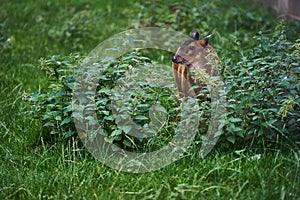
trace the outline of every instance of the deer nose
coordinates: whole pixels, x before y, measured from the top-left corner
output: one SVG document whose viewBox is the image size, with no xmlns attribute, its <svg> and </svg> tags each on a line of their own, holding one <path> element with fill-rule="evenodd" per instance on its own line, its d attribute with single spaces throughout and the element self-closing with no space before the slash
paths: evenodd
<svg viewBox="0 0 300 200">
<path fill-rule="evenodd" d="M 178 56 L 176 55 L 172 58 L 172 62 L 177 63 L 178 63 Z"/>
</svg>

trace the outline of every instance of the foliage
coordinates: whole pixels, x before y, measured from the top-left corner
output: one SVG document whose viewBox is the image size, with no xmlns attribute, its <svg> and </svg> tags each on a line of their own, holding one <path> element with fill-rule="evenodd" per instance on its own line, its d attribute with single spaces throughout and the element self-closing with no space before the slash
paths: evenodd
<svg viewBox="0 0 300 200">
<path fill-rule="evenodd" d="M 232 39 L 243 35 L 243 44 L 247 44 L 241 49 L 242 43 L 237 42 L 234 48 L 228 53 L 223 54 L 224 63 L 221 67 L 222 74 L 227 87 L 228 109 L 225 132 L 226 139 L 233 143 L 237 140 L 246 140 L 251 139 L 262 141 L 266 139 L 274 141 L 280 136 L 288 138 L 299 138 L 298 132 L 299 128 L 299 43 L 288 42 L 286 29 L 281 23 L 275 32 L 262 31 L 252 39 L 250 30 L 268 29 L 274 22 L 268 19 L 263 28 L 259 26 L 262 22 L 262 16 L 271 17 L 259 9 L 231 6 L 229 12 L 224 13 L 216 8 L 226 4 L 222 1 L 213 1 L 199 5 L 194 3 L 187 4 L 175 2 L 167 7 L 159 1 L 144 2 L 140 15 L 141 19 L 147 19 L 143 25 L 168 26 L 173 26 L 173 28 L 184 32 L 194 30 L 198 25 L 202 32 L 208 34 L 211 25 L 217 27 L 222 18 L 224 25 L 216 31 L 234 32 L 235 37 L 224 39 L 228 42 Z M 61 58 L 53 56 L 50 60 L 41 60 L 41 68 L 49 72 L 53 82 L 50 86 L 48 93 L 40 93 L 31 95 L 29 99 L 33 105 L 35 116 L 40 117 L 45 127 L 49 128 L 53 134 L 59 133 L 67 137 L 74 135 L 76 131 L 71 116 L 71 101 L 74 78 L 78 68 L 78 56 L 63 57 Z M 141 149 L 146 144 L 165 143 L 153 138 L 152 142 L 140 138 L 130 137 L 126 134 L 128 130 L 116 125 L 116 117 L 112 112 L 111 97 L 118 80 L 133 69 L 151 62 L 148 58 L 142 56 L 141 52 L 136 52 L 123 57 L 103 69 L 103 74 L 99 78 L 99 85 L 97 89 L 96 102 L 99 111 L 97 116 L 100 124 L 103 128 L 108 141 L 117 143 L 125 148 Z M 144 85 L 136 89 L 130 97 L 131 105 L 127 105 L 128 112 L 133 121 L 144 127 L 149 125 L 150 120 L 148 111 L 152 105 L 158 102 L 163 103 L 164 108 L 168 108 L 171 115 L 165 127 L 166 138 L 158 137 L 161 141 L 165 141 L 174 130 L 177 123 L 176 117 L 176 96 L 163 88 L 148 84 Z M 81 30 L 80 27 L 84 27 L 86 12 L 79 12 L 74 18 L 74 22 L 79 25 L 79 29 L 74 28 L 75 34 L 71 33 L 73 19 L 67 23 L 66 28 L 59 35 L 66 35 L 71 34 L 70 38 L 76 39 L 75 30 Z M 200 105 L 207 113 L 201 116 L 199 129 L 200 133 L 206 133 L 209 120 L 209 104 L 205 102 Z M 232 57 L 231 52 L 235 52 L 238 57 Z M 152 52 L 146 51 L 147 56 Z M 200 15 L 204 12 L 210 14 Z M 230 48 L 225 45 L 223 49 Z"/>
<path fill-rule="evenodd" d="M 293 140 L 300 139 L 299 131 L 300 129 L 300 87 L 299 83 L 300 77 L 300 73 L 299 40 L 294 43 L 290 42 L 286 39 L 285 28 L 279 23 L 275 33 L 261 33 L 255 37 L 256 43 L 256 47 L 244 51 L 244 55 L 243 60 L 235 64 L 225 66 L 223 73 L 225 81 L 227 85 L 228 109 L 228 124 L 226 128 L 227 139 L 233 142 L 237 139 L 245 139 L 252 138 L 261 139 L 263 138 L 274 141 L 280 136 Z"/>
<path fill-rule="evenodd" d="M 40 135 L 43 129 L 48 136 L 52 129 L 44 127 L 29 115 L 23 114 L 28 104 L 23 102 L 20 97 L 23 92 L 39 91 L 39 95 L 52 92 L 51 88 L 46 87 L 49 82 L 42 70 L 37 68 L 39 57 L 45 57 L 49 62 L 57 63 L 51 55 L 67 55 L 75 50 L 66 48 L 75 46 L 80 55 L 86 55 L 94 45 L 116 33 L 126 29 L 136 17 L 139 10 L 133 6 L 135 2 L 131 0 L 117 1 L 100 0 L 87 2 L 82 0 L 68 1 L 55 0 L 43 1 L 27 0 L 25 1 L 2 1 L 0 8 L 0 22 L 6 25 L 1 29 L 5 40 L 10 37 L 9 49 L 1 53 L 0 80 L 0 152 L 1 157 L 0 168 L 0 199 L 179 199 L 298 199 L 300 195 L 300 178 L 299 174 L 300 160 L 298 148 L 296 152 L 284 144 L 285 149 L 261 148 L 255 148 L 249 143 L 241 149 L 236 145 L 230 145 L 231 148 L 221 148 L 223 143 L 219 145 L 204 159 L 199 159 L 197 151 L 189 151 L 185 157 L 159 171 L 143 174 L 124 173 L 111 169 L 95 160 L 73 137 L 61 143 L 48 143 L 44 135 Z M 63 25 L 74 16 L 72 9 L 77 11 L 86 10 L 99 10 L 100 15 L 90 16 L 95 24 L 88 22 L 88 30 L 89 34 L 87 40 L 81 37 L 80 44 L 69 44 L 59 37 L 52 37 L 47 34 L 49 30 L 62 30 Z M 209 26 L 215 31 L 211 42 L 219 54 L 221 59 L 231 58 L 230 62 L 223 62 L 227 65 L 235 65 L 240 58 L 235 55 L 244 53 L 243 36 L 237 37 L 229 33 L 216 31 L 223 26 L 221 20 L 217 27 Z M 279 114 L 288 117 L 290 112 L 285 112 L 295 105 L 292 97 L 280 106 Z M 249 1 L 243 1 L 222 0 L 235 8 Z M 60 62 L 69 62 L 77 55 L 55 57 Z M 291 35 L 300 23 L 291 27 L 287 27 L 287 35 Z M 168 5 L 165 0 L 162 4 L 157 4 L 158 8 L 165 6 L 168 11 Z M 60 82 L 54 77 L 50 76 L 52 85 Z M 249 43 L 255 42 L 252 46 L 258 46 L 256 41 L 249 36 Z M 153 7 L 148 6 L 143 12 L 150 12 Z M 247 6 L 251 9 L 254 4 L 252 0 Z M 161 14 L 167 15 L 171 13 L 163 10 Z M 170 63 L 170 56 L 166 57 L 166 62 Z M 266 23 L 269 19 L 265 17 L 262 23 Z M 164 19 L 159 15 L 155 15 L 159 20 Z M 225 7 L 221 7 L 219 11 L 226 11 Z M 170 130 L 176 125 L 169 124 Z M 296 49 L 299 44 L 299 41 L 294 44 Z M 141 5 L 150 1 L 141 1 Z M 73 67 L 77 69 L 77 60 Z M 58 90 L 64 87 L 57 85 Z M 195 31 L 199 29 L 195 23 Z M 289 42 L 294 40 L 288 36 Z M 159 58 L 152 55 L 153 60 Z M 197 1 L 184 1 L 192 3 Z M 64 130 L 60 130 L 62 136 Z M 86 4 L 91 6 L 87 9 Z M 75 59 L 81 60 L 79 56 Z"/>
<path fill-rule="evenodd" d="M 189 34 L 194 31 L 198 31 L 204 36 L 213 33 L 213 46 L 217 51 L 220 57 L 224 61 L 221 67 L 222 75 L 227 86 L 228 112 L 227 126 L 225 131 L 227 140 L 233 143 L 237 140 L 243 140 L 254 139 L 255 141 L 276 140 L 281 136 L 290 140 L 299 139 L 299 133 L 300 128 L 299 121 L 299 71 L 299 41 L 292 41 L 299 36 L 299 21 L 288 22 L 281 22 L 273 32 L 269 31 L 279 22 L 272 20 L 273 16 L 262 7 L 258 8 L 257 4 L 245 1 L 238 4 L 231 4 L 227 1 L 212 1 L 200 3 L 198 1 L 180 2 L 175 1 L 169 2 L 156 1 L 142 3 L 139 26 L 150 26 L 171 27 L 176 30 Z"/>
<path fill-rule="evenodd" d="M 141 4 L 140 26 L 156 26 L 160 27 L 171 28 L 187 34 L 196 31 L 200 32 L 200 35 L 203 37 L 213 33 L 217 35 L 222 34 L 224 38 L 224 33 L 231 33 L 225 36 L 234 38 L 245 45 L 251 43 L 252 33 L 267 29 L 274 25 L 274 21 L 271 19 L 272 15 L 263 8 L 258 8 L 258 6 L 251 1 L 243 1 L 243 3 L 236 4 L 229 1 L 223 1 L 215 0 L 203 2 L 195 1 L 181 2 L 183 1 L 175 1 L 169 2 L 158 0 L 153 1 L 148 1 Z M 231 50 L 232 46 L 220 45 L 225 50 Z M 217 41 L 215 45 L 219 45 Z"/>
<path fill-rule="evenodd" d="M 66 138 L 77 134 L 72 119 L 72 109 L 71 104 L 74 87 L 75 78 L 76 74 L 80 68 L 79 66 L 81 59 L 79 55 L 71 55 L 66 57 L 52 56 L 51 59 L 40 59 L 40 69 L 45 70 L 49 75 L 51 82 L 47 93 L 34 93 L 30 95 L 25 95 L 25 99 L 32 104 L 32 109 L 29 114 L 42 120 L 43 127 L 50 129 L 51 134 L 61 135 Z M 126 133 L 130 131 L 123 127 L 117 126 L 115 121 L 117 117 L 112 111 L 112 100 L 116 101 L 117 97 L 112 97 L 112 94 L 116 93 L 116 87 L 120 78 L 126 74 L 134 71 L 140 68 L 144 65 L 147 67 L 151 64 L 149 59 L 133 52 L 108 65 L 101 68 L 101 74 L 97 88 L 95 100 L 98 110 L 98 122 L 103 128 L 108 141 L 117 143 L 122 146 L 129 148 L 141 148 L 146 143 L 154 145 L 153 141 L 146 141 L 140 138 L 129 137 Z M 139 80 L 138 84 L 126 99 L 119 99 L 118 103 L 127 103 L 124 108 L 135 123 L 145 127 L 149 126 L 151 115 L 150 117 L 148 112 L 152 105 L 159 104 L 168 109 L 170 114 L 169 118 L 175 118 L 176 104 L 177 106 L 176 96 L 170 94 L 169 89 L 153 84 L 159 81 L 151 81 L 152 83 L 143 82 L 143 80 Z M 161 78 L 161 74 L 155 76 Z M 162 142 L 158 142 L 160 145 Z"/>
<path fill-rule="evenodd" d="M 47 73 L 51 82 L 48 88 L 49 92 L 45 93 L 41 92 L 30 94 L 24 94 L 24 99 L 30 103 L 32 107 L 29 115 L 37 118 L 41 120 L 44 128 L 50 132 L 50 134 L 54 135 L 59 133 L 66 137 L 72 136 L 76 133 L 75 129 L 71 116 L 72 112 L 71 101 L 74 82 L 75 81 L 74 76 L 78 68 L 78 64 L 80 59 L 80 55 L 71 55 L 66 57 L 58 56 L 53 56 L 49 59 L 40 59 L 40 63 L 39 68 Z"/>
<path fill-rule="evenodd" d="M 251 0 L 247 0 L 239 2 L 233 0 L 189 1 L 185 2 L 181 1 L 168 1 L 156 0 L 154 1 L 143 1 L 139 4 L 141 12 L 138 16 L 139 20 L 135 23 L 135 27 L 151 26 L 169 28 L 176 30 L 189 35 L 193 32 L 198 31 L 203 38 L 208 35 L 212 34 L 211 42 L 221 58 L 230 57 L 233 62 L 237 62 L 242 59 L 244 49 L 253 48 L 253 38 L 259 31 L 273 30 L 277 23 L 272 12 L 265 7 Z M 286 33 L 287 37 L 293 39 L 299 38 L 300 26 L 300 21 L 286 21 L 288 31 Z"/>
</svg>

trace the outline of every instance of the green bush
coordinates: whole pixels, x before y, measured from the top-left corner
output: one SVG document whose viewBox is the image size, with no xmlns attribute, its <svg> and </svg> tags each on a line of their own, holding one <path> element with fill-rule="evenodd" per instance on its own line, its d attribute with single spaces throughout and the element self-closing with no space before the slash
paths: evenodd
<svg viewBox="0 0 300 200">
<path fill-rule="evenodd" d="M 50 59 L 40 59 L 40 69 L 45 70 L 49 75 L 50 85 L 47 92 L 44 93 L 40 92 L 29 95 L 25 95 L 25 99 L 31 104 L 31 110 L 29 114 L 39 119 L 45 128 L 53 135 L 62 136 L 62 138 L 66 138 L 77 135 L 72 117 L 72 108 L 71 104 L 73 93 L 75 80 L 74 78 L 80 68 L 81 57 L 77 55 L 71 55 L 66 57 L 54 56 Z M 112 111 L 112 101 L 118 97 L 112 97 L 119 80 L 125 73 L 129 73 L 135 68 L 140 68 L 146 64 L 146 68 L 150 64 L 150 60 L 146 57 L 142 56 L 139 52 L 133 52 L 122 57 L 118 60 L 113 62 L 107 66 L 103 66 L 96 93 L 95 100 L 98 110 L 97 114 L 98 122 L 104 130 L 107 141 L 116 143 L 124 148 L 139 149 L 146 145 L 154 147 L 163 144 L 165 139 L 159 135 L 155 138 L 148 140 L 127 136 L 124 127 L 117 126 L 115 122 L 116 116 Z M 125 108 L 134 122 L 143 127 L 149 126 L 151 115 L 150 117 L 148 112 L 152 105 L 159 104 L 168 110 L 169 117 L 166 125 L 161 132 L 170 136 L 174 131 L 174 127 L 169 125 L 178 119 L 176 118 L 177 104 L 176 96 L 171 95 L 170 91 L 167 86 L 163 87 L 152 83 L 142 82 L 145 80 L 140 80 L 139 87 L 136 87 L 125 100 L 128 101 Z M 163 79 L 162 74 L 155 75 Z M 155 144 L 154 140 L 158 141 L 158 137 L 160 141 Z"/>
<path fill-rule="evenodd" d="M 215 0 L 201 3 L 197 1 L 182 2 L 180 1 L 164 2 L 158 0 L 143 3 L 141 7 L 140 22 L 139 26 L 156 26 L 174 29 L 188 34 L 198 30 L 203 37 L 213 32 L 212 45 L 217 51 L 223 63 L 222 74 L 227 86 L 228 110 L 228 117 L 225 131 L 226 139 L 233 143 L 237 140 L 255 139 L 256 141 L 277 140 L 279 135 L 292 140 L 299 138 L 299 80 L 299 41 L 294 41 L 299 35 L 300 28 L 299 21 L 286 21 L 278 24 L 274 19 L 271 12 L 266 12 L 266 9 L 251 1 L 235 4 L 230 1 L 219 1 Z M 277 29 L 273 30 L 276 25 Z"/>
<path fill-rule="evenodd" d="M 222 35 L 222 38 L 227 38 L 224 40 L 215 42 L 215 48 L 222 47 L 223 52 L 230 50 L 231 52 L 235 45 L 228 45 L 227 41 L 233 43 L 236 40 L 244 45 L 251 45 L 253 33 L 271 28 L 275 23 L 270 12 L 266 12 L 266 9 L 255 4 L 251 1 L 244 1 L 237 4 L 231 2 L 233 1 L 228 1 L 212 0 L 208 2 L 190 1 L 186 2 L 178 1 L 172 1 L 168 2 L 160 0 L 153 1 L 148 1 L 141 3 L 141 12 L 139 16 L 140 22 L 139 26 L 150 26 L 170 28 L 184 33 L 189 34 L 197 30 L 203 38 L 204 37 L 213 33 L 217 35 Z"/>
<path fill-rule="evenodd" d="M 300 122 L 299 117 L 300 105 L 299 90 L 300 68 L 299 63 L 300 41 L 287 40 L 289 34 L 293 34 L 300 26 L 292 26 L 287 23 L 288 27 L 279 24 L 274 32 L 268 31 L 275 23 L 267 12 L 252 5 L 248 7 L 240 7 L 229 5 L 227 1 L 210 1 L 209 3 L 199 4 L 194 1 L 187 3 L 175 2 L 168 4 L 157 1 L 140 3 L 142 10 L 139 16 L 140 22 L 137 26 L 148 26 L 171 27 L 179 31 L 187 33 L 197 30 L 203 35 L 214 32 L 217 37 L 214 45 L 223 63 L 220 67 L 226 86 L 228 104 L 227 109 L 228 113 L 223 138 L 231 142 L 252 140 L 256 142 L 275 141 L 279 138 L 286 138 L 292 140 L 299 139 Z M 143 127 L 149 126 L 150 118 L 148 111 L 152 105 L 158 102 L 165 108 L 169 116 L 166 123 L 157 136 L 147 139 L 128 136 L 126 127 L 116 126 L 116 117 L 112 111 L 111 96 L 119 79 L 134 68 L 140 68 L 153 62 L 149 57 L 154 59 L 161 55 L 161 61 L 171 64 L 170 55 L 160 51 L 156 52 L 148 51 L 144 52 L 135 52 L 125 55 L 104 68 L 100 77 L 95 100 L 98 110 L 98 122 L 103 128 L 107 141 L 115 143 L 123 148 L 139 150 L 144 150 L 146 146 L 155 149 L 165 144 L 173 135 L 178 123 L 177 97 L 166 88 L 145 83 L 136 88 L 127 100 L 130 102 L 126 108 L 133 121 Z M 71 103 L 75 80 L 74 78 L 79 69 L 81 57 L 77 55 L 64 56 L 54 56 L 50 59 L 41 59 L 40 68 L 48 73 L 51 83 L 47 91 L 25 96 L 32 106 L 30 114 L 41 120 L 46 132 L 66 138 L 77 135 L 73 121 Z M 207 129 L 209 112 L 200 119 L 199 133 L 205 133 Z M 78 14 L 78 30 L 83 33 L 85 20 L 85 12 Z M 64 38 L 73 25 L 71 20 L 59 34 L 60 38 Z M 209 109 L 209 103 L 205 102 L 199 106 L 203 109 Z M 77 38 L 76 31 L 70 39 Z M 221 7 L 229 9 L 216 9 Z M 167 78 L 161 75 L 161 79 Z M 78 38 L 84 37 L 79 34 Z"/>
<path fill-rule="evenodd" d="M 49 78 L 50 84 L 48 88 L 47 92 L 39 92 L 31 94 L 25 94 L 24 97 L 26 101 L 30 103 L 31 107 L 31 112 L 30 110 L 29 115 L 35 117 L 41 121 L 46 132 L 48 132 L 47 134 L 55 135 L 60 134 L 65 138 L 67 138 L 76 134 L 76 130 L 71 117 L 72 113 L 71 101 L 72 97 L 72 93 L 75 81 L 74 77 L 78 69 L 78 64 L 81 59 L 79 55 L 71 55 L 66 57 L 60 56 L 53 56 L 49 59 L 40 59 L 40 63 L 39 68 L 47 73 Z"/>
<path fill-rule="evenodd" d="M 280 136 L 287 138 L 300 140 L 299 129 L 300 131 L 300 74 L 299 39 L 294 43 L 287 41 L 284 27 L 280 23 L 274 33 L 261 33 L 255 37 L 256 43 L 255 47 L 244 51 L 243 60 L 237 63 L 226 65 L 223 70 L 223 75 L 227 86 L 228 108 L 228 115 L 226 131 L 227 139 L 232 142 L 238 139 L 266 139 L 274 141 Z"/>
<path fill-rule="evenodd" d="M 280 136 L 292 139 L 299 139 L 300 121 L 300 87 L 299 83 L 300 75 L 300 45 L 299 41 L 292 43 L 287 41 L 283 27 L 279 24 L 276 33 L 261 33 L 255 37 L 256 46 L 244 51 L 244 56 L 241 62 L 233 63 L 229 60 L 223 64 L 222 73 L 226 86 L 228 105 L 225 132 L 226 139 L 233 143 L 237 140 L 245 140 L 254 139 L 258 141 L 270 140 L 275 141 Z M 27 100 L 31 102 L 33 107 L 32 114 L 42 120 L 43 126 L 49 129 L 52 134 L 59 134 L 67 137 L 77 134 L 71 116 L 72 112 L 71 103 L 74 79 L 81 59 L 77 54 L 66 57 L 53 56 L 50 60 L 41 59 L 40 68 L 47 71 L 52 82 L 47 93 L 38 93 L 30 95 Z M 124 130 L 115 124 L 116 117 L 112 112 L 111 96 L 119 79 L 132 70 L 151 63 L 149 59 L 137 52 L 126 55 L 103 69 L 102 74 L 99 78 L 99 84 L 97 88 L 96 103 L 98 110 L 98 121 L 103 128 L 108 141 L 117 143 L 124 147 L 139 149 L 152 142 L 139 138 L 129 137 Z M 127 100 L 131 102 L 126 108 L 134 122 L 144 127 L 148 126 L 150 122 L 148 111 L 153 104 L 159 102 L 168 110 L 169 118 L 165 130 L 168 139 L 172 134 L 178 121 L 176 117 L 177 113 L 176 95 L 172 94 L 168 89 L 154 84 L 141 83 L 134 91 Z M 206 133 L 208 120 L 202 116 L 200 133 Z M 202 103 L 201 108 L 208 108 L 207 103 Z"/>
<path fill-rule="evenodd" d="M 228 56 L 233 62 L 237 62 L 242 59 L 244 49 L 253 48 L 255 44 L 252 37 L 261 31 L 273 30 L 277 26 L 276 16 L 272 14 L 272 12 L 265 7 L 253 2 L 252 0 L 248 0 L 237 2 L 233 0 L 227 0 L 195 1 L 189 1 L 185 2 L 181 1 L 169 1 L 155 0 L 153 1 L 140 1 L 140 12 L 138 21 L 135 23 L 135 27 L 158 27 L 171 28 L 186 34 L 189 35 L 193 32 L 198 31 L 203 38 L 208 35 L 212 34 L 211 44 L 217 51 L 220 57 L 226 59 Z M 295 21 L 285 21 L 288 30 L 286 33 L 287 37 L 291 39 L 295 39 L 299 38 L 300 26 L 300 21 L 293 20 Z"/>
</svg>

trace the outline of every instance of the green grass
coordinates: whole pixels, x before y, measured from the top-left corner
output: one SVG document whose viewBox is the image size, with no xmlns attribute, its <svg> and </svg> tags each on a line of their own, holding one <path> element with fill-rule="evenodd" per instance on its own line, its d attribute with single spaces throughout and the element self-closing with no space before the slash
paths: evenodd
<svg viewBox="0 0 300 200">
<path fill-rule="evenodd" d="M 227 153 L 215 151 L 203 160 L 197 158 L 192 154 L 158 171 L 144 174 L 132 174 L 111 170 L 95 160 L 85 151 L 70 142 L 68 145 L 54 145 L 34 154 L 14 155 L 7 151 L 4 161 L 1 165 L 3 186 L 1 190 L 4 198 L 31 199 L 43 198 L 48 199 L 65 199 L 69 198 L 77 199 L 193 199 L 296 199 L 299 195 L 299 158 L 292 154 L 285 154 L 278 150 L 268 151 L 261 149 L 256 152 L 246 151 L 236 151 L 232 153 Z M 258 152 L 262 154 L 261 160 L 248 158 Z"/>
<path fill-rule="evenodd" d="M 263 148 L 218 147 L 203 159 L 197 157 L 197 148 L 193 148 L 185 157 L 160 170 L 144 174 L 133 174 L 116 171 L 105 166 L 93 158 L 82 146 L 79 141 L 69 141 L 53 143 L 48 142 L 43 129 L 38 120 L 30 118 L 26 114 L 28 107 L 22 100 L 22 93 L 44 90 L 48 84 L 46 75 L 37 67 L 39 58 L 60 54 L 65 55 L 78 52 L 84 56 L 99 43 L 113 34 L 126 30 L 137 17 L 138 8 L 134 0 L 118 1 L 93 1 L 89 3 L 80 0 L 68 2 L 54 0 L 45 2 L 44 1 L 10 1 L 2 2 L 0 8 L 0 23 L 5 23 L 4 33 L 11 41 L 0 55 L 0 158 L 0 199 L 7 199 L 300 199 L 299 151 L 291 148 L 261 149 Z M 70 31 L 74 26 L 78 30 L 74 36 L 69 38 L 64 35 L 66 31 Z M 257 154 L 262 154 L 261 159 L 250 159 Z M 87 15 L 91 21 L 79 21 Z"/>
</svg>

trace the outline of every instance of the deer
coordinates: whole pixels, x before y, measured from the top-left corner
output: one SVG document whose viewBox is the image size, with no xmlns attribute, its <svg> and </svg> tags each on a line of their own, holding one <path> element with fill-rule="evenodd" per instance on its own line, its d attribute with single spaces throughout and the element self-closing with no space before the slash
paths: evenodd
<svg viewBox="0 0 300 200">
<path fill-rule="evenodd" d="M 198 97 L 201 99 L 199 96 L 203 87 L 207 85 L 207 76 L 211 77 L 215 76 L 219 76 L 219 72 L 216 67 L 220 61 L 216 52 L 208 43 L 211 35 L 207 36 L 203 39 L 199 39 L 199 32 L 194 32 L 190 38 L 182 43 L 180 47 L 177 50 L 172 60 L 172 66 L 173 74 L 179 94 L 180 100 L 184 97 Z M 208 100 L 206 99 L 202 97 L 203 100 Z"/>
<path fill-rule="evenodd" d="M 217 67 L 220 63 L 219 57 L 214 49 L 208 44 L 211 35 L 207 36 L 202 39 L 199 39 L 199 32 L 194 32 L 190 38 L 182 43 L 176 52 L 172 59 L 172 67 L 174 79 L 175 79 L 180 98 L 178 102 L 180 106 L 187 102 L 189 96 L 198 102 L 211 102 L 210 107 L 210 113 L 206 111 L 205 107 L 201 108 L 200 114 L 201 118 L 210 118 L 210 122 L 208 127 L 206 136 L 204 138 L 199 155 L 203 158 L 214 146 L 217 142 L 220 135 L 220 131 L 224 125 L 221 121 L 226 119 L 226 110 L 225 106 L 226 102 L 226 95 L 224 85 Z M 207 97 L 201 94 L 204 86 L 207 86 L 210 95 Z M 185 118 L 194 111 L 187 108 Z M 190 125 L 188 122 L 186 129 L 189 130 Z M 200 126 L 205 124 L 205 121 L 200 122 Z"/>
</svg>

